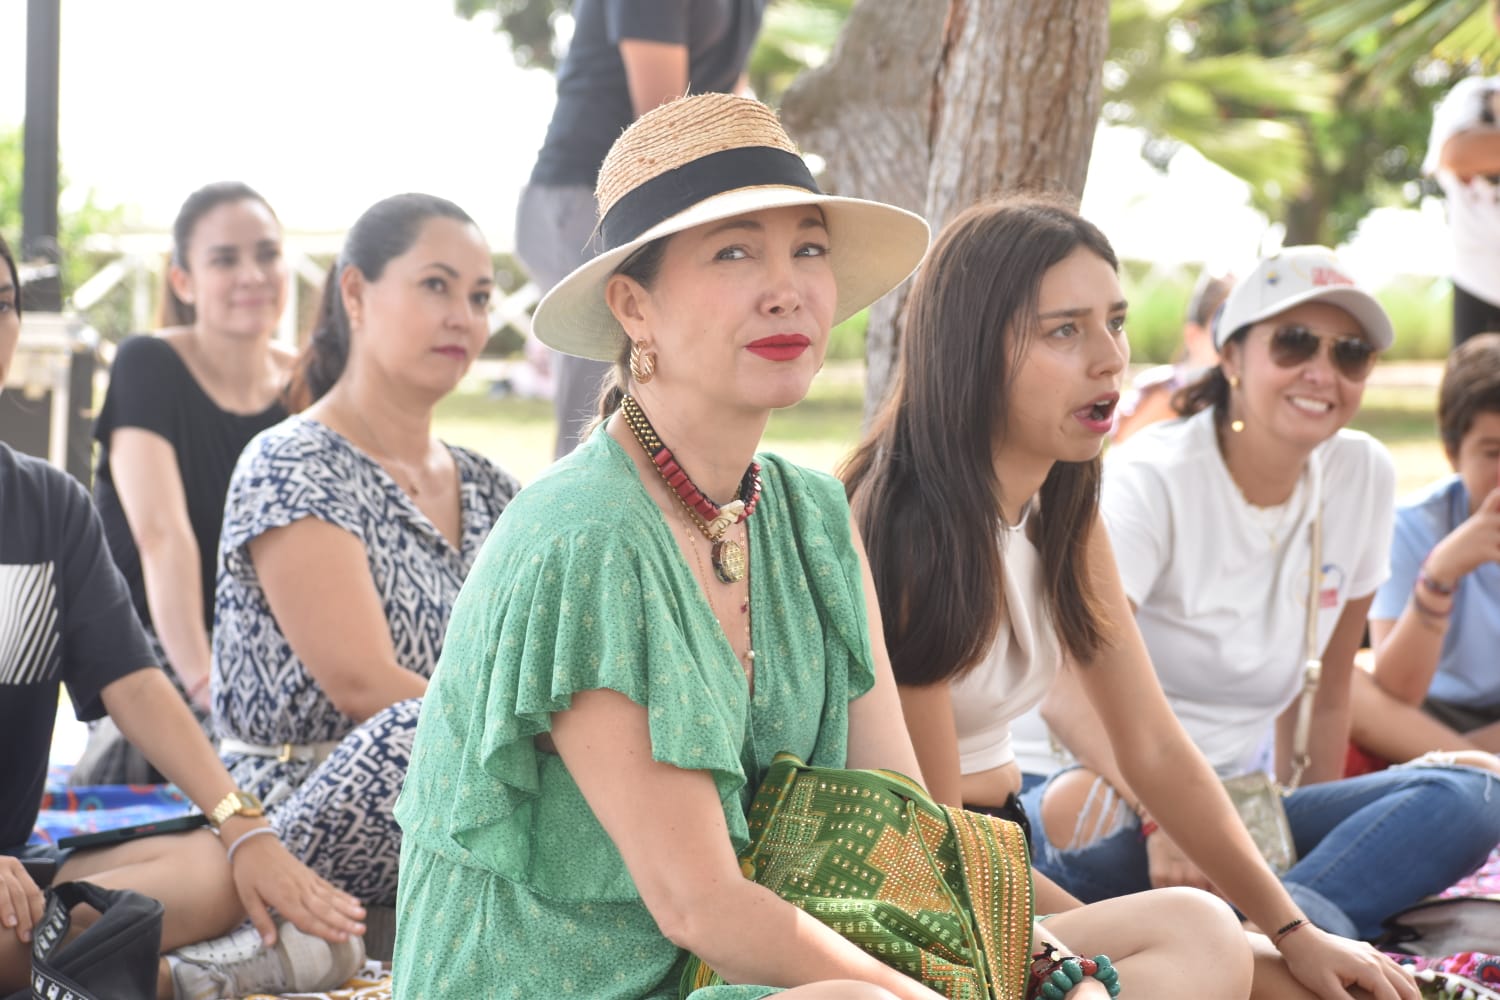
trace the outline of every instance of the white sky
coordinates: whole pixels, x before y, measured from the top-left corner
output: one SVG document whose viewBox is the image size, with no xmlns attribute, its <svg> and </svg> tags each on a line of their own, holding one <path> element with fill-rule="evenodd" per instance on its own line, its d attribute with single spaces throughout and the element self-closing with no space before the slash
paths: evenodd
<svg viewBox="0 0 1500 1000">
<path fill-rule="evenodd" d="M 377 199 L 401 190 L 424 190 L 453 199 L 469 211 L 497 245 L 509 245 L 515 195 L 528 174 L 552 107 L 552 76 L 515 69 L 506 40 L 485 21 L 470 22 L 453 15 L 451 0 L 63 0 L 60 138 L 64 171 L 75 187 L 93 187 L 102 202 L 136 205 L 146 225 L 168 226 L 185 194 L 204 182 L 240 178 L 261 190 L 291 229 L 341 229 Z M 11 68 L 0 81 L 0 123 L 19 124 L 24 117 L 25 0 L 0 1 L 0 64 Z"/>
<path fill-rule="evenodd" d="M 292 230 L 340 230 L 377 199 L 401 190 L 423 190 L 450 198 L 472 213 L 496 248 L 511 246 L 515 198 L 529 171 L 553 105 L 551 74 L 516 69 L 506 41 L 486 20 L 469 22 L 453 15 L 451 0 L 63 0 L 60 136 L 64 169 L 76 193 L 92 187 L 101 202 L 135 206 L 144 225 L 165 229 L 186 193 L 211 180 L 239 178 L 262 190 Z M 1140 160 L 1134 134 L 1111 128 L 1097 139 L 1083 208 L 1126 256 L 1170 263 L 1198 261 L 1242 270 L 1268 237 L 1265 220 L 1249 208 L 1245 186 L 1188 149 L 1178 154 L 1165 177 Z M 1442 273 L 1447 246 L 1438 212 L 1383 214 L 1366 225 L 1370 239 L 1356 242 L 1350 264 L 1370 281 L 1396 271 Z M 0 64 L 10 69 L 0 80 L 0 124 L 19 124 L 24 117 L 25 0 L 0 0 Z"/>
</svg>

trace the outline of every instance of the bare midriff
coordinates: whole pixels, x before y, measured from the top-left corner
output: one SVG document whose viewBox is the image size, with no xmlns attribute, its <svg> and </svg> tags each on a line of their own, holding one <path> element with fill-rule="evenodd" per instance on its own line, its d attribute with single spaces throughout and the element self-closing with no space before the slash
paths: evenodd
<svg viewBox="0 0 1500 1000">
<path fill-rule="evenodd" d="M 1012 794 L 1019 794 L 1022 783 L 1022 772 L 1014 761 L 990 769 L 961 775 L 960 790 L 965 806 L 985 806 L 998 807 L 1003 806 Z"/>
</svg>

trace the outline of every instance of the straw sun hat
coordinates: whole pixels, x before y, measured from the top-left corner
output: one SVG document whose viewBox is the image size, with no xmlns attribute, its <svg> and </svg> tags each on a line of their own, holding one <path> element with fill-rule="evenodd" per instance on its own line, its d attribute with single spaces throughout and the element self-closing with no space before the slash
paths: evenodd
<svg viewBox="0 0 1500 1000">
<path fill-rule="evenodd" d="M 634 252 L 654 240 L 707 223 L 765 209 L 801 205 L 819 205 L 826 219 L 833 251 L 828 258 L 838 287 L 834 323 L 844 320 L 895 287 L 917 267 L 929 241 L 929 228 L 919 216 L 882 203 L 823 195 L 773 111 L 757 101 L 723 94 L 707 94 L 678 99 L 644 114 L 616 140 L 601 166 L 596 192 L 600 218 L 598 237 L 602 252 L 555 285 L 537 306 L 532 327 L 540 341 L 567 354 L 613 362 L 622 354 L 625 334 L 604 301 L 605 282 Z"/>
</svg>

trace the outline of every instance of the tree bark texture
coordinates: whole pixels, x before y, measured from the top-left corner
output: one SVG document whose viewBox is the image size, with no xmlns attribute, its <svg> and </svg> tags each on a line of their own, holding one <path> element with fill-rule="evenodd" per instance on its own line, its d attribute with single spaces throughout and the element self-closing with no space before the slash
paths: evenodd
<svg viewBox="0 0 1500 1000">
<path fill-rule="evenodd" d="M 990 196 L 1024 190 L 1066 192 L 1076 199 L 1082 192 L 1101 99 L 1100 77 L 1108 43 L 1108 0 L 858 0 L 827 63 L 799 78 L 783 99 L 782 119 L 803 150 L 825 159 L 827 186 L 836 193 L 885 201 L 921 213 L 936 232 L 963 209 Z M 866 417 L 883 401 L 897 355 L 902 313 L 909 286 L 904 285 L 871 307 L 867 344 Z"/>
</svg>

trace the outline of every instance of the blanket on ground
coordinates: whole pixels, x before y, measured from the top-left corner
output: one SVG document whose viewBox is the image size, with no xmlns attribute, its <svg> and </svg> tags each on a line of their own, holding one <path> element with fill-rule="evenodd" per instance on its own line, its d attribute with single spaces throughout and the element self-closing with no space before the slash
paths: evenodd
<svg viewBox="0 0 1500 1000">
<path fill-rule="evenodd" d="M 28 844 L 55 843 L 62 837 L 148 823 L 183 815 L 193 810 L 192 803 L 173 785 L 115 785 L 68 787 L 67 780 L 71 767 L 67 765 L 52 765 L 49 769 L 46 788 L 37 822 Z"/>
</svg>

